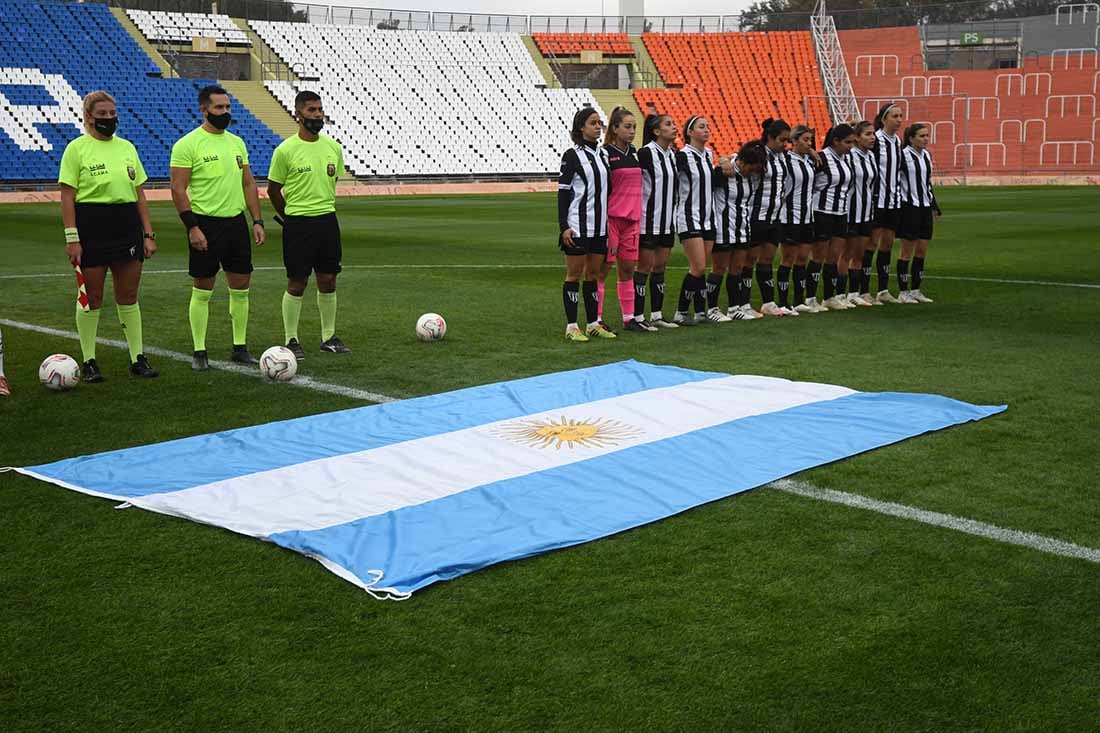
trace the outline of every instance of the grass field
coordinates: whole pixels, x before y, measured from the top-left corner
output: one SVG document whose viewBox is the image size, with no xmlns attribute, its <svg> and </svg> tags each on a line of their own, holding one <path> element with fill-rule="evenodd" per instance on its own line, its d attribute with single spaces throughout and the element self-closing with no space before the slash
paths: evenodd
<svg viewBox="0 0 1100 733">
<path fill-rule="evenodd" d="M 379 603 L 304 557 L 212 527 L 113 505 L 9 473 L 0 475 L 0 725 L 5 729 L 407 730 L 1094 729 L 1100 688 L 1100 566 L 763 488 L 595 543 L 489 568 L 422 591 L 406 604 Z M 1096 232 L 1100 193 L 1094 188 L 946 189 L 924 290 L 938 302 L 703 327 L 582 344 L 564 343 L 552 195 L 341 200 L 345 249 L 338 332 L 355 352 L 346 358 L 310 353 L 301 371 L 316 379 L 400 398 L 629 358 L 700 369 L 844 384 L 859 390 L 931 391 L 979 404 L 1009 404 L 1000 416 L 875 451 L 797 476 L 809 483 L 1100 548 L 1100 505 L 1096 493 L 1100 285 Z M 0 402 L 0 465 L 23 465 L 365 404 L 360 401 L 216 371 L 196 376 L 186 364 L 154 356 L 161 379 L 141 382 L 125 375 L 125 351 L 99 347 L 106 382 L 59 395 L 36 385 L 36 364 L 50 352 L 79 353 L 76 341 L 3 325 L 5 367 L 16 393 Z M 0 318 L 71 331 L 73 294 L 56 205 L 0 208 Z M 169 205 L 153 207 L 162 250 L 147 266 L 141 298 L 147 344 L 190 353 L 185 240 Z M 277 230 L 257 254 L 249 341 L 256 351 L 282 340 L 279 304 L 284 284 Z M 227 293 L 220 282 L 211 309 L 210 356 L 225 359 L 229 346 Z M 449 319 L 446 341 L 421 345 L 411 333 L 416 316 L 431 309 Z M 306 349 L 316 349 L 318 320 L 311 289 L 302 313 Z M 122 338 L 112 306 L 106 307 L 99 336 Z M 777 434 L 777 443 L 829 437 Z"/>
</svg>

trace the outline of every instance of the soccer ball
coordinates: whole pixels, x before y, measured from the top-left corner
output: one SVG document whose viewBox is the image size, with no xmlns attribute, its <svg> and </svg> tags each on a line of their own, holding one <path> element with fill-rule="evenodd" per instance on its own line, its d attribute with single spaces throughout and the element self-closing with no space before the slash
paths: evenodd
<svg viewBox="0 0 1100 733">
<path fill-rule="evenodd" d="M 66 354 L 55 354 L 46 358 L 39 367 L 39 380 L 46 388 L 57 391 L 63 391 L 73 388 L 80 380 L 80 367 L 76 360 Z"/>
<path fill-rule="evenodd" d="M 273 346 L 264 351 L 260 358 L 259 368 L 265 379 L 275 382 L 288 382 L 297 374 L 297 360 L 293 353 L 284 346 Z"/>
<path fill-rule="evenodd" d="M 447 328 L 446 322 L 443 317 L 435 313 L 424 313 L 417 321 L 415 330 L 418 339 L 422 341 L 437 341 L 442 339 L 445 335 Z"/>
</svg>

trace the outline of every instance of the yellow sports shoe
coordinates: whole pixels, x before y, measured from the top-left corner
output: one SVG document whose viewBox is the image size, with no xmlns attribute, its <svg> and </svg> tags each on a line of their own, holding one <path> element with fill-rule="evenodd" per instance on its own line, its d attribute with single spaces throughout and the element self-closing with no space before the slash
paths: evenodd
<svg viewBox="0 0 1100 733">
<path fill-rule="evenodd" d="M 576 326 L 568 326 L 565 332 L 565 336 L 566 340 L 574 342 L 588 342 L 589 338 Z"/>
<path fill-rule="evenodd" d="M 599 325 L 587 327 L 586 333 L 588 337 L 593 338 L 616 339 L 617 335 L 602 323 L 597 324 Z"/>
</svg>

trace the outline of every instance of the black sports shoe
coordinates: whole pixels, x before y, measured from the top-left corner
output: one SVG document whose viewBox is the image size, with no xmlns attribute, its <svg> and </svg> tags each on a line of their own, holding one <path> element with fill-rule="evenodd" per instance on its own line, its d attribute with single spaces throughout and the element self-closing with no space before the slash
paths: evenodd
<svg viewBox="0 0 1100 733">
<path fill-rule="evenodd" d="M 230 361 L 241 364 L 248 365 L 258 365 L 259 361 L 252 356 L 248 351 L 246 345 L 234 345 L 232 351 L 230 358 Z"/>
<path fill-rule="evenodd" d="M 130 367 L 130 371 L 131 375 L 146 378 L 154 378 L 159 376 L 159 373 L 151 367 L 146 356 L 140 353 Z"/>
<path fill-rule="evenodd" d="M 86 383 L 100 383 L 105 380 L 95 359 L 91 359 L 84 362 L 82 368 L 82 380 Z"/>
<path fill-rule="evenodd" d="M 351 353 L 350 348 L 345 345 L 338 337 L 334 336 L 326 341 L 322 342 L 320 349 L 322 352 L 337 353 Z"/>
<path fill-rule="evenodd" d="M 206 371 L 210 369 L 208 356 L 206 350 L 199 351 L 194 351 L 191 368 L 195 371 Z"/>
<path fill-rule="evenodd" d="M 291 338 L 286 345 L 286 348 L 292 352 L 296 358 L 297 361 L 302 361 L 305 357 L 305 353 L 298 340 L 294 338 Z"/>
<path fill-rule="evenodd" d="M 625 323 L 623 328 L 627 331 L 638 332 L 649 332 L 642 324 L 635 320 L 632 320 Z"/>
</svg>

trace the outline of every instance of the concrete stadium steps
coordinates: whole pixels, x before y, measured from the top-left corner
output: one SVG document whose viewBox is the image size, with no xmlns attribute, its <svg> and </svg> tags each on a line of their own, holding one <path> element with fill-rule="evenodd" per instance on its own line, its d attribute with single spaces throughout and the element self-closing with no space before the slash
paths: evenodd
<svg viewBox="0 0 1100 733">
<path fill-rule="evenodd" d="M 293 70 L 250 26 L 247 19 L 239 18 L 232 18 L 233 22 L 246 32 L 251 43 L 250 54 L 251 59 L 250 68 L 250 76 L 252 80 L 261 82 L 269 78 L 277 78 L 271 75 L 271 69 L 265 66 L 265 62 L 269 64 L 278 61 L 280 73 L 276 77 L 295 83 L 300 80 Z"/>
<path fill-rule="evenodd" d="M 298 126 L 290 114 L 270 93 L 260 81 L 219 81 L 219 83 L 277 135 L 284 139 L 297 133 Z"/>
<path fill-rule="evenodd" d="M 547 87 L 561 86 L 550 66 L 548 61 L 539 49 L 537 44 L 531 36 L 523 35 L 521 38 L 535 65 L 544 79 Z"/>
<path fill-rule="evenodd" d="M 630 40 L 635 50 L 635 66 L 636 70 L 652 74 L 652 78 L 649 88 L 665 88 L 666 84 L 662 77 L 658 68 L 640 36 L 631 36 Z"/>
<path fill-rule="evenodd" d="M 613 109 L 617 106 L 624 106 L 635 116 L 637 128 L 635 147 L 641 147 L 641 132 L 644 116 L 640 110 L 630 90 L 607 90 L 591 89 L 591 93 L 609 119 Z"/>
<path fill-rule="evenodd" d="M 139 46 L 161 70 L 164 77 L 168 78 L 174 74 L 171 65 L 161 56 L 129 18 L 121 7 L 110 7 L 109 10 L 123 28 L 135 41 Z"/>
</svg>

